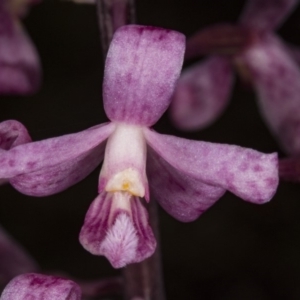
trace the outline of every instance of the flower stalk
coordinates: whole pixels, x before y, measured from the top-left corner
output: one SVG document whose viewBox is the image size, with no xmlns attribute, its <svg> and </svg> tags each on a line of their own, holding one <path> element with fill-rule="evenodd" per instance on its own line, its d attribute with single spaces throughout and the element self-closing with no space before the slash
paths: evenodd
<svg viewBox="0 0 300 300">
<path fill-rule="evenodd" d="M 163 285 L 163 281 L 161 261 L 159 241 L 159 222 L 158 218 L 157 205 L 155 201 L 150 201 L 148 206 L 149 218 L 150 224 L 155 236 L 157 241 L 157 245 L 156 250 L 152 256 L 145 260 L 140 263 L 134 264 L 129 265 L 124 268 L 123 274 L 124 278 L 125 298 L 127 300 L 135 299 L 152 300 L 164 300 L 165 298 Z"/>
<path fill-rule="evenodd" d="M 134 0 L 96 0 L 97 13 L 100 32 L 103 55 L 105 60 L 108 49 L 114 33 L 118 28 L 124 25 L 131 24 L 135 24 L 135 9 Z"/>
</svg>

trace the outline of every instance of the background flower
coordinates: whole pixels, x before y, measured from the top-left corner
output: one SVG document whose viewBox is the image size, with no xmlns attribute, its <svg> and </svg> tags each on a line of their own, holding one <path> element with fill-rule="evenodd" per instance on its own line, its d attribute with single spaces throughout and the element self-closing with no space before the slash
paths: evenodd
<svg viewBox="0 0 300 300">
<path fill-rule="evenodd" d="M 190 38 L 187 44 L 187 57 L 193 56 L 201 54 L 201 50 L 205 45 L 205 39 L 209 44 L 209 33 L 216 36 L 216 46 L 219 38 L 221 51 L 224 43 L 223 56 L 212 56 L 184 71 L 173 97 L 171 113 L 175 123 L 179 128 L 188 129 L 199 129 L 209 125 L 216 120 L 228 105 L 233 83 L 233 73 L 234 67 L 245 81 L 252 85 L 257 94 L 259 108 L 270 130 L 279 141 L 283 149 L 289 154 L 297 154 L 300 150 L 299 126 L 300 122 L 300 70 L 293 57 L 288 45 L 285 45 L 273 31 L 279 27 L 295 8 L 298 3 L 298 0 L 286 0 L 274 1 L 270 0 L 260 1 L 251 1 L 246 2 L 237 25 L 220 25 L 205 29 Z M 233 49 L 236 43 L 238 49 Z M 232 49 L 229 49 L 233 40 Z"/>
<path fill-rule="evenodd" d="M 22 95 L 31 94 L 36 91 L 40 84 L 41 70 L 39 58 L 35 47 L 27 34 L 22 27 L 20 20 L 27 12 L 29 6 L 36 1 L 32 0 L 1 0 L 0 3 L 0 95 L 6 94 L 11 95 Z"/>
</svg>

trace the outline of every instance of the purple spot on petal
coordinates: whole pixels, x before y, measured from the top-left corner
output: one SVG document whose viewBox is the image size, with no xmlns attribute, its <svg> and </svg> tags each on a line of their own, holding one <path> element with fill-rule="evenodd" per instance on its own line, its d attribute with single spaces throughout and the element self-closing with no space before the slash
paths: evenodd
<svg viewBox="0 0 300 300">
<path fill-rule="evenodd" d="M 249 165 L 247 162 L 241 162 L 243 163 L 239 166 L 239 170 L 242 172 L 244 172 L 248 169 Z"/>
<path fill-rule="evenodd" d="M 273 178 L 268 178 L 263 181 L 265 182 L 267 187 L 272 187 L 277 185 L 277 180 Z"/>
<path fill-rule="evenodd" d="M 253 168 L 253 169 L 255 172 L 259 172 L 263 171 L 263 167 L 260 165 L 255 165 Z"/>
<path fill-rule="evenodd" d="M 34 168 L 36 164 L 36 162 L 27 162 L 27 167 L 30 169 Z"/>
<path fill-rule="evenodd" d="M 11 159 L 11 160 L 8 161 L 8 163 L 10 167 L 14 167 L 15 165 L 15 161 Z"/>
</svg>

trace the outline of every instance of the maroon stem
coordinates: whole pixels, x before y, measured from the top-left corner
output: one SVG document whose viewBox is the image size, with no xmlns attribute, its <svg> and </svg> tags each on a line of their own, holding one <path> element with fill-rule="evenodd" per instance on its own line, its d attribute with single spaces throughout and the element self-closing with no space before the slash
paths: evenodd
<svg viewBox="0 0 300 300">
<path fill-rule="evenodd" d="M 300 181 L 300 160 L 299 156 L 295 157 L 291 157 L 279 160 L 279 178 L 284 181 L 297 182 L 299 183 Z"/>
<path fill-rule="evenodd" d="M 101 36 L 101 40 L 103 53 L 105 58 L 113 35 L 116 30 L 121 26 L 129 24 L 135 23 L 135 9 L 134 0 L 96 0 L 97 8 L 97 12 L 100 31 Z"/>
<path fill-rule="evenodd" d="M 162 272 L 161 263 L 159 241 L 158 216 L 157 211 L 157 207 L 156 202 L 150 200 L 149 206 L 149 210 L 150 224 L 155 235 L 157 242 L 157 247 L 154 255 L 140 263 L 128 265 L 129 266 L 125 267 L 123 273 L 124 277 L 125 299 L 130 300 L 136 299 L 137 300 L 164 300 L 165 298 L 163 284 Z"/>
</svg>

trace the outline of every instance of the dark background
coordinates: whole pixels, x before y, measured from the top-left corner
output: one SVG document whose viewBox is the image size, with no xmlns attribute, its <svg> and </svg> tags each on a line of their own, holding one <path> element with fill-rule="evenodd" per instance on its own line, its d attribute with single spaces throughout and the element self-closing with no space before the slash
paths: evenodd
<svg viewBox="0 0 300 300">
<path fill-rule="evenodd" d="M 248 203 L 229 193 L 195 222 L 184 224 L 175 220 L 160 209 L 161 238 L 165 285 L 168 299 L 186 299 L 195 300 L 226 299 L 235 300 L 300 299 L 300 184 L 280 183 L 277 194 L 270 203 L 260 206 Z M 28 129 L 34 141 L 82 130 L 107 120 L 103 110 L 101 97 L 102 87 L 103 61 L 94 5 L 78 5 L 65 1 L 46 1 L 33 8 L 24 23 L 39 51 L 43 67 L 43 84 L 39 92 L 31 97 L 1 97 L 0 120 L 13 119 L 20 120 Z M 7 231 L 23 244 L 45 270 L 61 270 L 80 278 L 98 278 L 120 273 L 113 269 L 105 258 L 93 256 L 84 250 L 78 242 L 78 234 L 88 207 L 97 194 L 98 169 L 80 183 L 59 194 L 43 198 L 35 198 L 22 195 L 8 185 L 0 187 L 0 221 Z M 166 113 L 155 126 L 156 131 L 197 140 L 234 144 L 256 149 L 263 152 L 280 152 L 276 142 L 269 133 L 258 112 L 254 93 L 247 89 L 237 80 L 230 105 L 223 116 L 213 126 L 199 132 L 185 133 L 173 128 Z M 137 23 L 175 29 L 189 36 L 201 28 L 219 22 L 236 21 L 245 1 L 235 0 L 181 0 L 137 0 Z M 300 9 L 297 9 L 279 31 L 279 35 L 289 42 L 300 45 Z"/>
</svg>

